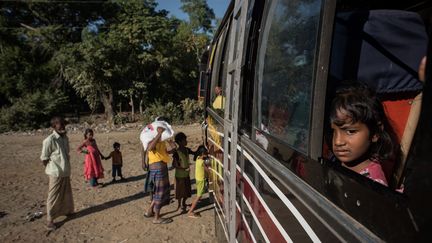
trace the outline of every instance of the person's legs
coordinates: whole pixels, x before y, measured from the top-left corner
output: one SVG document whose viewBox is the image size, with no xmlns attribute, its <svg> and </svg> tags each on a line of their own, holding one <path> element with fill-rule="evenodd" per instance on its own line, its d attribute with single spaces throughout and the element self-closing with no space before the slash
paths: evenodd
<svg viewBox="0 0 432 243">
<path fill-rule="evenodd" d="M 98 182 L 97 184 L 97 178 L 93 177 L 91 177 L 90 180 L 90 185 L 93 187 L 97 186 Z"/>
<path fill-rule="evenodd" d="M 204 185 L 206 183 L 202 180 L 197 180 L 196 183 L 197 195 L 190 208 L 188 214 L 189 217 L 196 217 L 200 215 L 198 214 L 196 214 L 193 212 L 198 202 L 201 198 L 201 197 L 204 193 Z"/>
<path fill-rule="evenodd" d="M 53 198 L 55 198 L 56 197 L 54 188 L 54 177 L 50 176 L 49 177 L 49 185 L 47 201 L 47 229 L 55 229 L 55 226 L 53 220 L 52 214 L 54 203 Z"/>
<path fill-rule="evenodd" d="M 153 200 L 152 200 L 150 205 L 145 215 L 146 217 L 150 217 L 154 215 L 154 206 L 155 204 Z"/>
<path fill-rule="evenodd" d="M 54 230 L 55 226 L 53 220 L 60 216 L 73 214 L 74 210 L 72 191 L 70 183 L 70 177 L 59 177 L 49 176 L 49 187 L 47 201 L 47 230 Z"/>
<path fill-rule="evenodd" d="M 186 211 L 187 205 L 186 207 L 186 202 L 187 198 L 185 198 L 187 197 L 183 198 L 182 203 L 182 211 Z"/>
<path fill-rule="evenodd" d="M 196 216 L 196 213 L 195 215 L 194 210 L 197 204 L 201 197 L 202 196 L 197 196 L 193 201 L 191 206 L 188 212 L 188 216 Z"/>
<path fill-rule="evenodd" d="M 112 181 L 115 182 L 116 181 L 115 177 L 116 177 L 117 168 L 116 165 L 112 165 L 112 179 L 113 177 Z"/>
<path fill-rule="evenodd" d="M 124 178 L 122 174 L 122 165 L 118 165 L 117 174 L 120 178 L 122 180 L 124 180 Z"/>
</svg>

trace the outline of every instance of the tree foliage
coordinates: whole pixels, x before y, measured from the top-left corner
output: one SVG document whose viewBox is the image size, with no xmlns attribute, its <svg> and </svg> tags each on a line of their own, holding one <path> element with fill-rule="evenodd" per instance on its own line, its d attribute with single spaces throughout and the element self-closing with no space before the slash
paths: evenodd
<svg viewBox="0 0 432 243">
<path fill-rule="evenodd" d="M 49 114 L 71 112 L 76 109 L 83 110 L 82 104 L 84 100 L 93 111 L 103 108 L 109 122 L 113 121 L 118 104 L 129 104 L 133 110 L 138 106 L 141 113 L 148 106 L 157 101 L 163 103 L 171 102 L 178 104 L 185 98 L 194 98 L 196 91 L 199 58 L 204 48 L 209 42 L 214 14 L 205 1 L 182 1 L 184 11 L 190 15 L 190 23 L 169 16 L 166 10 L 156 10 L 157 3 L 153 0 L 114 0 L 81 2 L 48 0 L 37 1 L 3 2 L 0 7 L 0 108 L 4 111 L 8 109 L 18 114 L 18 110 L 34 109 L 35 124 L 25 124 L 21 120 L 11 117 L 1 116 L 2 122 L 9 119 L 16 123 L 14 129 L 20 127 L 35 127 L 50 119 Z M 44 109 L 39 106 L 45 102 L 49 102 Z M 4 129 L 13 128 L 5 124 Z"/>
</svg>

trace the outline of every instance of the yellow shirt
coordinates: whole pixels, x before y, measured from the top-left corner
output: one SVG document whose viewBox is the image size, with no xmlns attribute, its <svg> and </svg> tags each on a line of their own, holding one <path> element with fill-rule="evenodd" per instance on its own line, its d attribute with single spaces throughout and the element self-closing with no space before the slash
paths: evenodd
<svg viewBox="0 0 432 243">
<path fill-rule="evenodd" d="M 71 173 L 70 171 L 69 148 L 69 144 L 68 137 L 60 135 L 55 131 L 50 135 L 43 141 L 43 145 L 42 152 L 40 158 L 42 160 L 49 160 L 49 161 L 44 172 L 48 175 L 56 177 L 69 177 Z"/>
<path fill-rule="evenodd" d="M 221 96 L 223 95 L 218 95 L 215 99 L 212 106 L 213 106 L 214 109 L 224 109 L 225 97 Z"/>
<path fill-rule="evenodd" d="M 197 158 L 195 166 L 195 180 L 198 181 L 202 181 L 206 178 L 205 177 L 204 160 L 201 158 Z"/>
<path fill-rule="evenodd" d="M 149 164 L 162 161 L 166 163 L 169 163 L 170 161 L 170 157 L 166 151 L 166 147 L 165 142 L 158 142 L 156 145 L 154 150 L 152 150 L 148 151 Z"/>
</svg>

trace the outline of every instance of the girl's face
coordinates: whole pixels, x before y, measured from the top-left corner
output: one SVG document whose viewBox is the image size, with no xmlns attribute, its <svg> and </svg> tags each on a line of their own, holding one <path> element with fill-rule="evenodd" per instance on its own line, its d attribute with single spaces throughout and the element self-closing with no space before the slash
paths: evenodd
<svg viewBox="0 0 432 243">
<path fill-rule="evenodd" d="M 360 122 L 352 123 L 352 119 L 348 116 L 342 111 L 337 111 L 337 117 L 339 121 L 344 121 L 342 125 L 333 123 L 331 125 L 333 132 L 332 147 L 334 155 L 343 163 L 351 162 L 359 158 L 369 151 L 368 150 L 372 142 L 376 142 L 378 140 L 378 136 L 376 135 L 371 136 L 369 129 L 365 124 Z"/>
<path fill-rule="evenodd" d="M 93 132 L 89 132 L 87 135 L 87 137 L 89 140 L 93 139 Z"/>
<path fill-rule="evenodd" d="M 185 146 L 187 146 L 187 139 L 186 138 L 182 140 L 181 139 L 180 145 Z"/>
</svg>

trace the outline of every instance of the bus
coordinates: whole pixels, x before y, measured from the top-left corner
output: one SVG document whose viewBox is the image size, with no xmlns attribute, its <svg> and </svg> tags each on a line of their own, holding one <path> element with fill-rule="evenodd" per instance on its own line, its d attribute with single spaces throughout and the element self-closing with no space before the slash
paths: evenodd
<svg viewBox="0 0 432 243">
<path fill-rule="evenodd" d="M 203 136 L 208 147 L 210 156 L 209 190 L 215 206 L 216 236 L 222 242 L 432 242 L 432 99 L 431 61 L 421 64 L 424 57 L 432 61 L 430 39 L 432 19 L 432 1 L 417 0 L 405 1 L 373 0 L 232 0 L 229 5 L 203 62 L 200 82 L 205 86 L 205 120 L 203 124 Z M 343 80 L 363 81 L 379 95 L 389 120 L 397 135 L 397 141 L 401 149 L 400 161 L 387 170 L 388 186 L 382 185 L 333 161 L 327 140 L 328 128 L 328 107 L 335 90 Z M 425 75 L 420 75 L 419 70 L 425 70 Z"/>
</svg>

